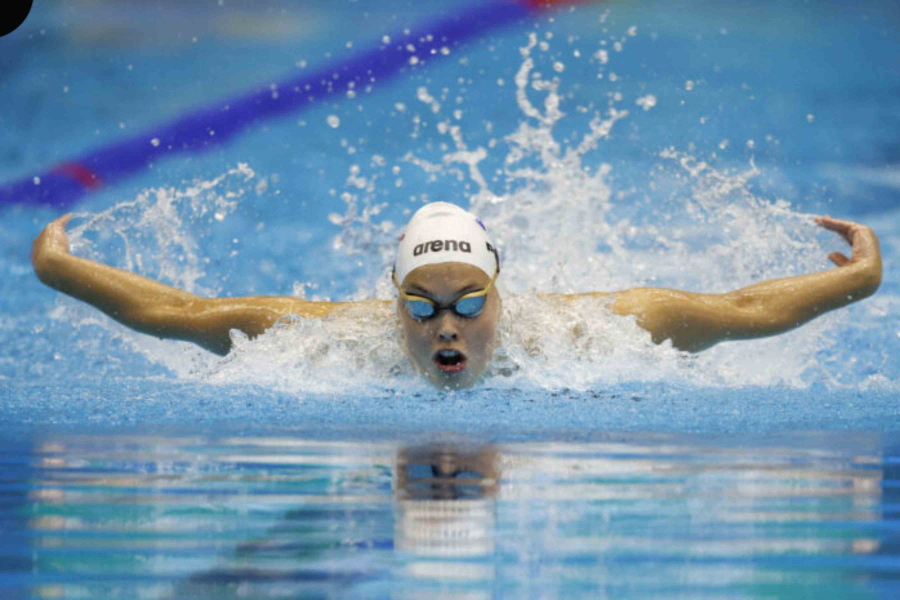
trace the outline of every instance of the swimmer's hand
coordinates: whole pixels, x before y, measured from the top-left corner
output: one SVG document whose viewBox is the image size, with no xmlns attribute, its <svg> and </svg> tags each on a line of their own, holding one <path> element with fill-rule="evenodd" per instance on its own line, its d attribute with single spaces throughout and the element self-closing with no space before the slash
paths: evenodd
<svg viewBox="0 0 900 600">
<path fill-rule="evenodd" d="M 69 243 L 65 228 L 72 216 L 70 212 L 49 223 L 34 241 L 31 253 L 31 261 L 36 274 L 41 281 L 54 288 L 55 272 L 53 261 L 55 256 L 70 254 Z"/>
<path fill-rule="evenodd" d="M 879 245 L 877 237 L 871 228 L 854 222 L 835 219 L 827 215 L 815 219 L 816 224 L 824 228 L 839 234 L 849 243 L 852 249 L 851 259 L 839 252 L 831 252 L 828 257 L 838 268 L 854 264 L 861 264 L 869 267 L 872 271 L 874 288 L 870 292 L 875 291 L 880 283 L 882 267 Z"/>
</svg>

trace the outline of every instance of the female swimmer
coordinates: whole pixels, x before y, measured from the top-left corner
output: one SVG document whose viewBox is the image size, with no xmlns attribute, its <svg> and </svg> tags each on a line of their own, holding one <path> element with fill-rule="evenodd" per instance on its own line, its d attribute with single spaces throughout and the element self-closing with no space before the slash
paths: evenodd
<svg viewBox="0 0 900 600">
<path fill-rule="evenodd" d="M 502 303 L 495 284 L 500 271 L 499 257 L 482 224 L 472 214 L 450 203 L 434 202 L 419 209 L 411 219 L 400 242 L 392 276 L 398 291 L 397 314 L 410 360 L 436 386 L 454 388 L 471 386 L 484 374 L 492 358 Z M 638 325 L 649 332 L 655 344 L 670 339 L 675 348 L 696 353 L 721 341 L 766 337 L 790 330 L 820 315 L 873 294 L 880 285 L 882 270 L 878 239 L 869 227 L 828 217 L 816 218 L 817 224 L 840 235 L 853 247 L 850 259 L 838 252 L 828 255 L 838 268 L 811 274 L 767 281 L 724 294 L 705 294 L 655 288 L 636 288 L 618 292 L 546 296 L 564 302 L 581 295 L 596 299 L 598 316 L 608 306 L 614 315 L 634 316 Z M 65 230 L 70 214 L 51 222 L 34 242 L 31 258 L 36 274 L 44 284 L 92 305 L 130 328 L 159 337 L 190 341 L 218 354 L 227 354 L 231 346 L 230 330 L 237 329 L 253 338 L 287 314 L 316 319 L 361 303 L 317 302 L 288 297 L 202 298 L 135 274 L 71 255 Z"/>
</svg>

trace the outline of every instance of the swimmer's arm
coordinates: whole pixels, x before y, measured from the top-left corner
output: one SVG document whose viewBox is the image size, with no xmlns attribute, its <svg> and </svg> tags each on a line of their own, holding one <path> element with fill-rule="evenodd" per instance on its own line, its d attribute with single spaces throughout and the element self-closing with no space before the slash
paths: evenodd
<svg viewBox="0 0 900 600">
<path fill-rule="evenodd" d="M 109 316 L 132 329 L 159 337 L 189 341 L 220 355 L 227 354 L 231 347 L 230 329 L 237 329 L 252 337 L 259 335 L 283 316 L 325 317 L 342 303 L 313 302 L 287 297 L 203 298 L 142 276 L 79 257 L 71 255 L 65 228 L 71 216 L 66 215 L 49 224 L 34 242 L 31 257 L 35 272 L 41 281 L 51 287 L 94 306 Z"/>
<path fill-rule="evenodd" d="M 823 217 L 816 220 L 819 225 L 843 236 L 852 247 L 852 258 L 836 252 L 828 256 L 839 268 L 801 276 L 767 281 L 724 294 L 700 294 L 667 289 L 639 288 L 611 294 L 613 312 L 618 315 L 634 315 L 641 327 L 649 331 L 654 342 L 661 343 L 669 338 L 677 349 L 695 352 L 708 348 L 721 341 L 766 337 L 791 330 L 824 313 L 844 306 L 873 294 L 881 284 L 882 266 L 878 240 L 871 228 L 855 223 Z"/>
</svg>

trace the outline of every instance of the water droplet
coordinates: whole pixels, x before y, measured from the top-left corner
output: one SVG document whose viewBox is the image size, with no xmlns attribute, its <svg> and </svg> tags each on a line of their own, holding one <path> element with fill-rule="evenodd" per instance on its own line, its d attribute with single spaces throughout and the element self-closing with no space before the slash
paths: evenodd
<svg viewBox="0 0 900 600">
<path fill-rule="evenodd" d="M 808 123 L 813 123 L 815 119 L 815 116 L 811 113 L 806 115 L 806 119 Z"/>
<path fill-rule="evenodd" d="M 150 142 L 153 147 L 157 147 L 160 145 L 160 141 L 159 138 L 152 138 L 150 141 Z"/>
<path fill-rule="evenodd" d="M 657 104 L 657 98 L 651 94 L 647 95 L 636 100 L 636 104 L 642 107 L 647 112 Z"/>
<path fill-rule="evenodd" d="M 690 91 L 694 89 L 694 81 L 688 79 L 685 83 L 685 90 Z"/>
<path fill-rule="evenodd" d="M 33 179 L 34 186 L 35 185 L 40 185 L 41 181 L 40 177 L 36 176 Z"/>
<path fill-rule="evenodd" d="M 553 67 L 555 71 L 560 73 L 564 71 L 565 67 L 563 63 L 558 61 L 554 62 Z"/>
<path fill-rule="evenodd" d="M 328 115 L 327 120 L 328 125 L 333 128 L 338 128 L 340 125 L 340 119 L 337 115 Z"/>
</svg>

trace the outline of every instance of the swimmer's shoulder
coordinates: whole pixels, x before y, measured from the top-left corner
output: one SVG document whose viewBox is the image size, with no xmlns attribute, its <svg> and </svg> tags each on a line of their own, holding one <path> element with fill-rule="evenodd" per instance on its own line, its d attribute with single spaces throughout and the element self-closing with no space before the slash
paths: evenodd
<svg viewBox="0 0 900 600">
<path fill-rule="evenodd" d="M 574 303 L 594 300 L 599 301 L 600 304 L 605 306 L 616 297 L 616 293 L 612 292 L 588 292 L 584 293 L 560 293 L 538 294 L 538 297 L 543 300 L 565 305 Z"/>
<path fill-rule="evenodd" d="M 300 298 L 284 296 L 244 296 L 246 297 L 214 298 L 206 300 L 210 309 L 225 311 L 259 311 L 268 313 L 275 317 L 286 316 L 296 316 L 304 318 L 324 318 L 330 316 L 338 316 L 359 311 L 376 311 L 381 312 L 390 308 L 391 302 L 384 300 L 342 301 L 313 301 Z"/>
</svg>

